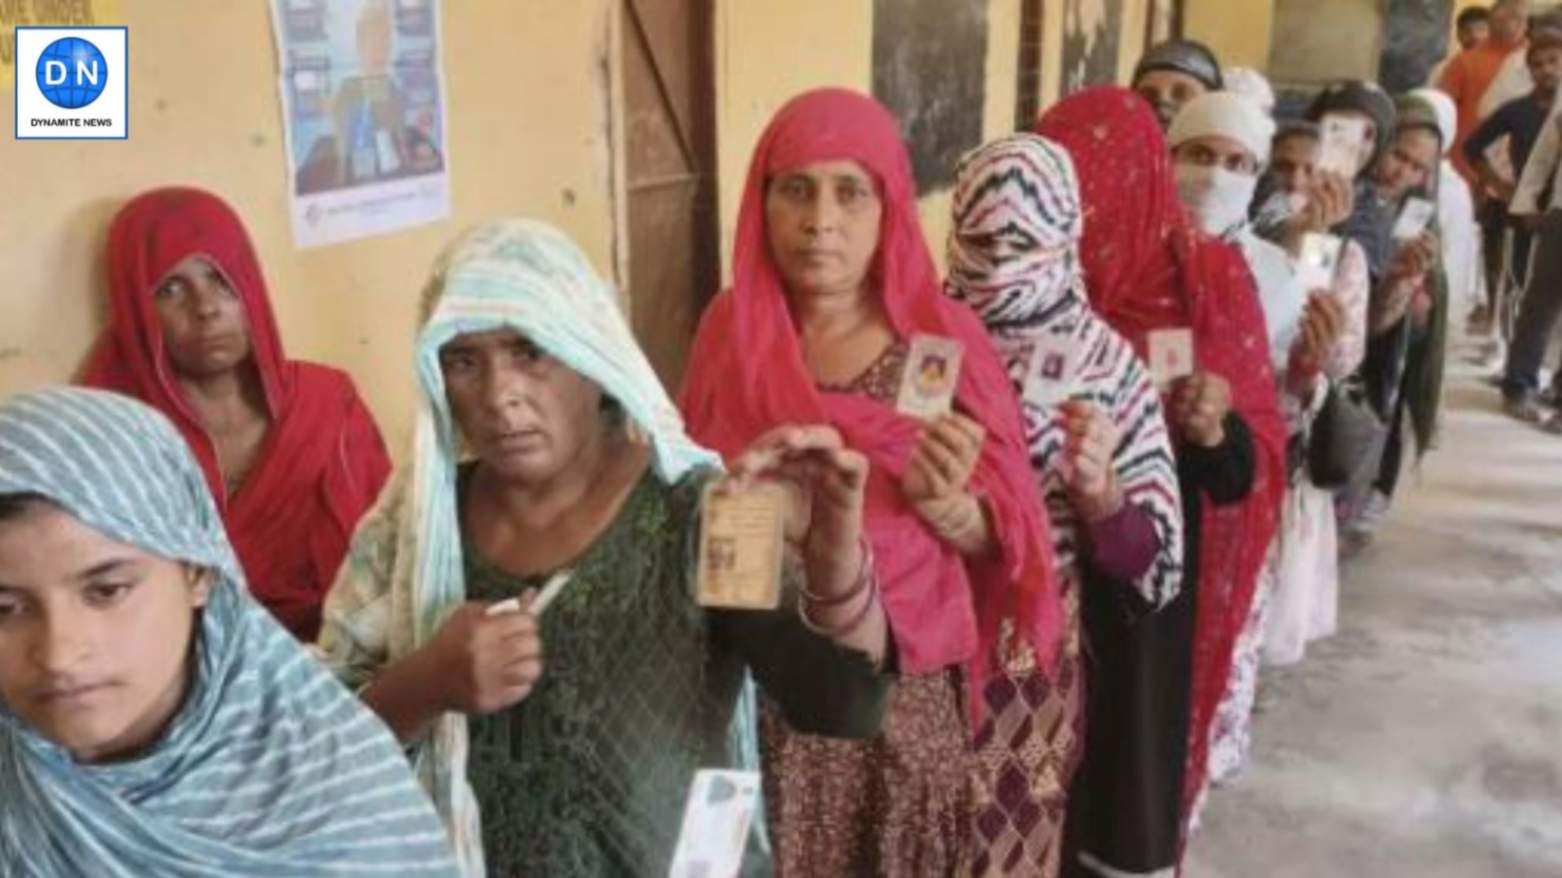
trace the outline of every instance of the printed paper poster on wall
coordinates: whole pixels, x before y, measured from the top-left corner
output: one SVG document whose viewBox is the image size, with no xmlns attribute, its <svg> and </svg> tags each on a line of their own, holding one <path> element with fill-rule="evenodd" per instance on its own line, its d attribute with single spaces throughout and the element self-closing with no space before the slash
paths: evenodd
<svg viewBox="0 0 1562 878">
<path fill-rule="evenodd" d="M 271 10 L 278 51 L 279 83 L 286 139 L 288 180 L 295 243 L 305 249 L 384 234 L 447 218 L 451 211 L 438 0 L 272 0 Z"/>
</svg>

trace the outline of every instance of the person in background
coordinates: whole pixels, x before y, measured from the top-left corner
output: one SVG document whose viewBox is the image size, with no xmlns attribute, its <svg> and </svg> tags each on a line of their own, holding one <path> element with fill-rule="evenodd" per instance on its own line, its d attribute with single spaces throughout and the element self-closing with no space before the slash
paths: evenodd
<svg viewBox="0 0 1562 878">
<path fill-rule="evenodd" d="M 1327 382 L 1323 375 L 1347 320 L 1346 305 L 1328 289 L 1306 289 L 1288 252 L 1250 231 L 1247 203 L 1269 158 L 1275 125 L 1258 106 L 1242 96 L 1226 92 L 1206 95 L 1187 104 L 1173 123 L 1169 138 L 1183 203 L 1206 230 L 1240 246 L 1255 277 L 1269 329 L 1269 347 L 1288 428 L 1288 446 L 1303 443 L 1308 423 L 1325 402 Z M 1312 538 L 1321 521 L 1333 522 L 1333 500 L 1325 491 L 1303 496 L 1297 490 L 1304 477 L 1293 464 L 1288 473 L 1289 489 L 1277 535 L 1236 646 L 1226 690 L 1210 732 L 1208 782 L 1232 781 L 1244 766 L 1251 738 L 1251 714 L 1258 687 L 1261 641 L 1269 605 L 1283 569 L 1306 573 L 1318 563 L 1310 554 L 1334 549 Z M 1286 586 L 1313 587 L 1311 582 Z M 1195 805 L 1195 823 L 1201 805 Z"/>
<path fill-rule="evenodd" d="M 998 708 L 987 700 L 1002 631 L 1009 625 L 1048 683 L 1055 683 L 1066 618 L 1042 499 L 1034 489 L 1018 400 L 984 327 L 968 309 L 948 299 L 921 231 L 909 158 L 896 119 L 872 98 L 844 89 L 820 89 L 797 96 L 779 109 L 754 149 L 738 218 L 731 289 L 717 296 L 701 321 L 681 402 L 693 436 L 728 456 L 780 424 L 828 423 L 871 460 L 865 526 L 893 635 L 898 678 L 882 733 L 866 741 L 826 740 L 767 707 L 762 716 L 767 809 L 774 833 L 778 872 L 790 876 L 958 874 L 971 867 L 973 738 Z M 964 353 L 950 413 L 925 419 L 899 412 L 895 401 L 918 334 L 958 341 Z"/>
<path fill-rule="evenodd" d="M 259 261 L 240 219 L 224 201 L 209 192 L 188 188 L 164 188 L 143 193 L 124 206 L 111 224 L 108 247 L 109 325 L 85 366 L 80 383 L 135 396 L 168 416 L 185 436 L 206 477 L 254 595 L 300 640 L 312 641 L 318 632 L 321 604 L 360 517 L 375 500 L 390 471 L 390 461 L 376 424 L 346 373 L 325 366 L 286 358 Z"/>
<path fill-rule="evenodd" d="M 1333 493 L 1316 487 L 1306 470 L 1293 470 L 1276 551 L 1264 574 L 1272 580 L 1268 609 L 1260 637 L 1263 663 L 1288 666 L 1302 660 L 1308 643 L 1332 635 L 1337 627 L 1339 584 L 1338 526 Z M 1301 356 L 1283 377 L 1281 401 L 1291 435 L 1308 428 L 1329 385 L 1338 387 L 1357 370 L 1365 353 L 1371 284 L 1365 255 L 1357 242 L 1347 239 L 1343 243 L 1329 296 L 1343 310 L 1343 327 L 1329 357 L 1316 372 L 1312 357 Z M 1277 133 L 1267 176 L 1279 192 L 1311 200 L 1318 191 L 1315 185 L 1320 146 L 1317 129 L 1309 123 L 1290 123 Z M 1228 698 L 1217 728 L 1241 729 L 1249 720 L 1241 703 Z M 1304 232 L 1328 233 L 1332 225 L 1326 212 L 1308 210 L 1302 214 L 1311 218 Z M 1238 759 L 1225 763 L 1240 768 L 1242 750 L 1224 750 Z"/>
<path fill-rule="evenodd" d="M 969 306 L 985 322 L 1022 401 L 1035 486 L 1047 504 L 1067 612 L 1063 663 L 1053 685 L 1010 630 L 1000 644 L 1001 672 L 986 687 L 993 713 L 977 734 L 973 875 L 1059 875 L 1070 785 L 1090 740 L 1113 740 L 1135 721 L 1114 711 L 1111 693 L 1122 685 L 1108 670 L 1123 667 L 1120 659 L 1102 661 L 1102 652 L 1134 653 L 1161 631 L 1157 612 L 1176 596 L 1181 581 L 1182 513 L 1177 501 L 1176 470 L 1162 408 L 1147 370 L 1130 345 L 1090 309 L 1079 260 L 1083 216 L 1073 164 L 1064 149 L 1033 134 L 1010 135 L 968 153 L 957 166 L 945 293 Z M 1187 715 L 1185 701 L 1159 717 Z M 1088 623 L 1081 644 L 1081 603 Z"/>
<path fill-rule="evenodd" d="M 1498 271 L 1512 270 L 1522 289 L 1528 271 L 1531 236 L 1527 229 L 1509 219 L 1509 210 L 1517 188 L 1517 176 L 1522 173 L 1546 122 L 1556 104 L 1557 92 L 1562 85 L 1562 31 L 1540 29 L 1533 33 L 1525 55 L 1534 87 L 1530 93 L 1504 104 L 1482 122 L 1462 146 L 1464 160 L 1475 170 L 1479 182 L 1476 190 L 1483 202 L 1488 252 L 1488 269 Z M 1506 139 L 1505 168 L 1492 161 L 1491 150 Z M 1513 235 L 1509 265 L 1502 265 L 1502 236 Z M 1501 279 L 1488 271 L 1487 286 L 1494 289 Z"/>
<path fill-rule="evenodd" d="M 1136 66 L 1132 79 L 1132 89 L 1150 103 L 1163 130 L 1167 128 L 1181 107 L 1194 98 L 1206 93 L 1223 89 L 1225 85 L 1220 64 L 1213 51 L 1203 44 L 1190 40 L 1177 39 L 1164 42 L 1149 49 Z"/>
<path fill-rule="evenodd" d="M 1456 38 L 1461 50 L 1469 50 L 1483 44 L 1490 35 L 1490 10 L 1483 7 L 1471 7 L 1461 11 L 1456 20 Z"/>
<path fill-rule="evenodd" d="M 1036 132 L 1064 146 L 1078 170 L 1084 214 L 1081 260 L 1092 307 L 1144 357 L 1162 330 L 1191 330 L 1193 371 L 1163 388 L 1177 461 L 1184 522 L 1184 583 L 1177 598 L 1153 617 L 1155 628 L 1095 649 L 1100 663 L 1111 664 L 1101 698 L 1113 737 L 1092 740 L 1070 804 L 1067 870 L 1078 875 L 1161 875 L 1179 863 L 1193 796 L 1203 782 L 1210 725 L 1224 690 L 1237 637 L 1248 616 L 1257 579 L 1275 529 L 1284 488 L 1284 427 L 1278 409 L 1264 318 L 1249 271 L 1238 250 L 1201 233 L 1179 203 L 1169 148 L 1149 105 L 1129 91 L 1097 87 L 1069 97 L 1042 116 Z"/>
<path fill-rule="evenodd" d="M 1562 116 L 1555 115 L 1545 124 L 1523 171 L 1510 208 L 1514 217 L 1536 234 L 1536 258 L 1516 327 L 1502 383 L 1507 413 L 1527 422 L 1542 422 L 1544 415 L 1535 398 L 1539 382 L 1539 371 L 1551 340 L 1562 317 L 1562 203 L 1556 195 L 1562 192 Z M 1546 431 L 1562 436 L 1562 409 L 1544 422 Z M 1562 368 L 1554 380 L 1554 390 L 1562 392 Z M 1562 393 L 1553 393 L 1555 402 L 1562 406 Z"/>
<path fill-rule="evenodd" d="M 1485 42 L 1490 32 L 1490 10 L 1483 6 L 1472 6 L 1461 11 L 1456 19 L 1456 33 L 1457 49 L 1433 68 L 1426 81 L 1432 85 L 1438 83 L 1449 62 L 1460 52 L 1470 50 Z"/>
<path fill-rule="evenodd" d="M 1389 150 L 1394 133 L 1396 111 L 1393 99 L 1376 84 L 1362 81 L 1348 81 L 1328 87 L 1315 98 L 1306 115 L 1309 121 L 1320 123 L 1329 115 L 1365 120 L 1367 129 L 1358 159 L 1348 215 L 1332 229 L 1335 234 L 1356 241 L 1366 255 L 1370 274 L 1375 285 L 1389 268 L 1394 252 L 1391 236 L 1396 206 L 1383 200 L 1373 179 L 1377 166 Z M 1284 230 L 1286 246 L 1294 251 L 1300 229 L 1312 221 L 1309 217 L 1291 216 L 1292 221 Z M 1331 197 L 1308 200 L 1315 211 L 1337 208 L 1342 198 L 1337 191 Z M 1324 175 L 1320 181 L 1328 187 L 1330 175 Z"/>
<path fill-rule="evenodd" d="M 1463 149 L 1464 143 L 1486 117 L 1482 112 L 1482 102 L 1509 57 L 1524 50 L 1530 0 L 1499 0 L 1492 6 L 1489 22 L 1490 34 L 1486 41 L 1462 51 L 1451 60 L 1436 83 L 1437 87 L 1455 99 L 1460 123 L 1457 139 L 1453 145 L 1455 166 L 1470 185 L 1477 186 L 1480 181 L 1474 169 L 1467 161 Z"/>
<path fill-rule="evenodd" d="M 1436 177 L 1437 213 L 1442 258 L 1447 278 L 1450 342 L 1467 326 L 1470 315 L 1484 298 L 1485 281 L 1481 267 L 1481 232 L 1478 225 L 1475 203 L 1470 187 L 1454 168 L 1448 153 L 1457 134 L 1457 109 L 1451 97 L 1433 87 L 1410 91 L 1406 97 L 1417 99 L 1435 111 L 1444 153 L 1438 164 Z"/>
<path fill-rule="evenodd" d="M 1393 499 L 1403 468 L 1403 431 L 1408 422 L 1417 460 L 1433 446 L 1439 416 L 1446 345 L 1448 300 L 1436 219 L 1417 240 L 1396 243 L 1397 251 L 1389 270 L 1375 291 L 1369 316 L 1369 343 L 1362 371 L 1369 399 L 1389 429 L 1377 480 L 1369 495 L 1350 500 L 1352 543 L 1359 545 L 1368 539 Z M 1391 146 L 1373 174 L 1378 197 L 1397 213 L 1411 196 L 1437 201 L 1438 166 L 1443 154 L 1442 129 L 1436 108 L 1424 100 L 1407 96 L 1398 103 L 1398 124 Z"/>
<path fill-rule="evenodd" d="M 438 818 L 389 732 L 252 599 L 201 470 L 181 433 L 158 411 L 122 395 L 80 388 L 55 388 L 17 395 L 0 404 L 0 790 L 0 873 L 10 876 L 196 876 L 361 875 L 456 878 L 455 862 Z"/>
<path fill-rule="evenodd" d="M 422 778 L 448 823 L 466 874 L 667 875 L 691 781 L 697 769 L 741 766 L 749 742 L 729 738 L 747 667 L 791 722 L 820 735 L 866 736 L 877 732 L 890 680 L 885 670 L 887 627 L 860 525 L 867 461 L 842 447 L 835 431 L 798 422 L 760 437 L 733 460 L 731 480 L 721 482 L 716 456 L 693 443 L 631 334 L 614 293 L 570 240 L 551 226 L 528 220 L 496 220 L 464 233 L 438 259 L 423 297 L 424 322 L 416 343 L 420 396 L 412 460 L 361 527 L 328 602 L 320 648 L 329 663 L 415 752 Z M 756 481 L 774 479 L 786 489 L 784 591 L 778 610 L 710 609 L 696 600 L 699 534 L 708 489 L 740 494 Z M 763 855 L 751 849 L 750 865 L 763 868 Z"/>
</svg>

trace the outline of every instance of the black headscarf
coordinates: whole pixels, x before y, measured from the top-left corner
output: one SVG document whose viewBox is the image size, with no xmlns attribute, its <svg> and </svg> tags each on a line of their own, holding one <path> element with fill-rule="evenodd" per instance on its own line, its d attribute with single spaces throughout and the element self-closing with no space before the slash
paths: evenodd
<svg viewBox="0 0 1562 878">
<path fill-rule="evenodd" d="M 1150 47 L 1134 69 L 1133 80 L 1136 84 L 1144 74 L 1158 70 L 1167 70 L 1185 74 L 1198 80 L 1212 91 L 1223 90 L 1224 82 L 1219 62 L 1213 51 L 1203 44 L 1192 40 L 1173 39 Z"/>
</svg>

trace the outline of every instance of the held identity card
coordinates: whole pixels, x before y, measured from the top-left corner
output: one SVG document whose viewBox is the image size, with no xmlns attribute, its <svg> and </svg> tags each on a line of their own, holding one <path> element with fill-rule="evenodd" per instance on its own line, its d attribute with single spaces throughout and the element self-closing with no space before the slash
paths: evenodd
<svg viewBox="0 0 1562 878">
<path fill-rule="evenodd" d="M 1074 341 L 1071 335 L 1047 335 L 1042 337 L 1033 349 L 1029 366 L 1029 373 L 1024 384 L 1024 402 L 1043 408 L 1053 408 L 1065 401 L 1072 395 L 1075 376 L 1074 361 Z"/>
<path fill-rule="evenodd" d="M 755 610 L 774 610 L 780 603 L 786 499 L 785 490 L 776 484 L 759 484 L 740 492 L 725 492 L 713 481 L 704 492 L 697 576 L 697 598 L 700 605 L 715 608 Z"/>
<path fill-rule="evenodd" d="M 1364 119 L 1333 114 L 1323 116 L 1320 125 L 1320 147 L 1318 167 L 1323 170 L 1331 171 L 1344 177 L 1348 180 L 1356 177 L 1367 134 L 1367 123 Z"/>
<path fill-rule="evenodd" d="M 964 347 L 957 341 L 939 336 L 919 334 L 912 337 L 906 364 L 897 399 L 897 410 L 902 414 L 924 420 L 940 418 L 950 412 L 957 387 Z"/>
<path fill-rule="evenodd" d="M 1436 213 L 1436 205 L 1428 199 L 1413 197 L 1406 201 L 1397 219 L 1392 232 L 1393 241 L 1404 243 L 1418 239 L 1429 225 Z"/>
<path fill-rule="evenodd" d="M 749 832 L 759 799 L 761 784 L 759 773 L 708 769 L 696 772 L 687 801 L 680 834 L 668 878 L 734 878 L 739 874 Z"/>
<path fill-rule="evenodd" d="M 1163 391 L 1178 379 L 1194 373 L 1194 342 L 1191 328 L 1154 330 L 1148 334 L 1148 365 L 1157 388 Z"/>
<path fill-rule="evenodd" d="M 1298 265 L 1298 274 L 1304 291 L 1332 290 L 1343 246 L 1343 240 L 1332 234 L 1308 233 L 1303 237 Z"/>
</svg>

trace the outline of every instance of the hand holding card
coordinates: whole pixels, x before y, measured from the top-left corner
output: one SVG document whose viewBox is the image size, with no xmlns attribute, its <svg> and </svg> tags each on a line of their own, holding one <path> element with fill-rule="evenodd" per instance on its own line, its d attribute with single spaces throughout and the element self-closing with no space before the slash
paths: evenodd
<svg viewBox="0 0 1562 878">
<path fill-rule="evenodd" d="M 1368 121 L 1361 118 L 1327 113 L 1320 122 L 1320 147 L 1317 167 L 1321 170 L 1338 174 L 1348 179 L 1354 179 L 1360 170 L 1361 160 L 1367 143 Z"/>
<path fill-rule="evenodd" d="M 1304 290 L 1310 292 L 1317 290 L 1332 290 L 1343 248 L 1343 240 L 1333 235 L 1309 233 L 1302 240 L 1301 252 L 1298 262 L 1298 276 Z"/>
<path fill-rule="evenodd" d="M 1417 240 L 1428 227 L 1436 214 L 1436 204 L 1426 199 L 1414 197 L 1407 199 L 1397 219 L 1392 232 L 1392 239 L 1402 243 Z"/>
<path fill-rule="evenodd" d="M 1031 353 L 1028 374 L 1024 383 L 1023 398 L 1026 403 L 1044 409 L 1050 409 L 1066 401 L 1072 393 L 1075 380 L 1075 344 L 1072 335 L 1045 334 L 1037 341 Z"/>
<path fill-rule="evenodd" d="M 1152 330 L 1148 335 L 1148 363 L 1154 383 L 1163 393 L 1177 380 L 1193 373 L 1195 362 L 1194 340 L 1192 330 L 1187 328 Z"/>
<path fill-rule="evenodd" d="M 912 337 L 897 399 L 897 410 L 905 415 L 923 420 L 933 420 L 950 412 L 956 393 L 964 348 L 958 341 L 938 336 L 919 334 Z"/>
<path fill-rule="evenodd" d="M 782 554 L 787 498 L 779 484 L 763 483 L 741 490 L 718 483 L 707 485 L 702 504 L 702 520 L 697 571 L 697 599 L 702 607 L 754 610 L 774 610 L 780 603 Z"/>
</svg>

